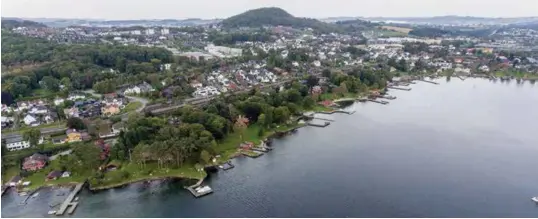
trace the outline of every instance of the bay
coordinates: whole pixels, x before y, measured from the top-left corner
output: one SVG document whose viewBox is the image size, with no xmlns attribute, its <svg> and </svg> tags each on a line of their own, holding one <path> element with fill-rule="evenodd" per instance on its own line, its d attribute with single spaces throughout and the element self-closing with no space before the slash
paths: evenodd
<svg viewBox="0 0 538 219">
<path fill-rule="evenodd" d="M 88 191 L 81 192 L 79 206 L 75 212 L 74 217 L 538 217 L 538 206 L 529 199 L 538 195 L 538 84 L 469 79 L 462 81 L 453 77 L 450 82 L 438 78 L 439 85 L 420 82 L 410 86 L 412 91 L 390 91 L 390 95 L 398 97 L 387 105 L 372 103 L 358 103 L 351 106 L 357 113 L 350 115 L 335 114 L 328 117 L 337 121 L 325 128 L 305 127 L 296 134 L 273 141 L 274 150 L 257 159 L 243 158 L 234 159 L 235 169 L 211 174 L 207 181 L 215 193 L 197 199 L 185 190 L 180 182 L 152 182 L 148 188 L 138 183 L 121 188 L 92 193 Z M 27 205 L 14 207 L 17 203 L 11 194 L 2 197 L 2 216 L 44 217 L 48 207 L 32 199 Z M 37 199 L 48 200 L 46 190 Z"/>
</svg>

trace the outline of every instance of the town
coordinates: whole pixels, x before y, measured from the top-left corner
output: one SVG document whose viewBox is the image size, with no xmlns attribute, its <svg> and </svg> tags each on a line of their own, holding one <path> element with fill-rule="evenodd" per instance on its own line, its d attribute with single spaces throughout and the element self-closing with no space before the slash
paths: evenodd
<svg viewBox="0 0 538 219">
<path fill-rule="evenodd" d="M 311 23 L 294 17 L 279 9 L 269 8 L 245 12 L 260 14 L 282 13 L 293 21 L 283 24 L 267 23 L 248 25 L 236 16 L 223 21 L 192 26 L 90 26 L 50 27 L 36 22 L 2 21 L 2 181 L 10 186 L 25 190 L 32 190 L 47 185 L 89 182 L 91 188 L 102 189 L 154 177 L 172 177 L 203 178 L 205 173 L 199 170 L 211 165 L 226 163 L 233 155 L 257 153 L 251 149 L 275 132 L 291 130 L 301 125 L 294 122 L 305 111 L 331 111 L 335 100 L 342 98 L 356 98 L 383 93 L 387 86 L 424 77 L 481 77 L 490 80 L 510 80 L 535 82 L 538 78 L 538 30 L 524 27 L 487 25 L 479 27 L 494 30 L 481 35 L 447 31 L 439 27 L 426 24 L 408 26 L 359 20 Z M 177 140 L 190 148 L 177 148 L 170 139 Z"/>
</svg>

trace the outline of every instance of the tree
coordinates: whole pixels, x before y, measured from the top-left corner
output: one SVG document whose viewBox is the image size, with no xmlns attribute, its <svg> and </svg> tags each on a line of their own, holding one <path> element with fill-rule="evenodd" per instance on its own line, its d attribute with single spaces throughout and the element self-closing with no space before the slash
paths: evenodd
<svg viewBox="0 0 538 219">
<path fill-rule="evenodd" d="M 243 134 L 245 129 L 247 128 L 248 124 L 248 120 L 247 118 L 240 115 L 236 120 L 236 122 L 234 124 L 234 131 L 238 131 L 240 133 L 240 137 L 242 141 L 243 139 Z"/>
<path fill-rule="evenodd" d="M 83 121 L 79 118 L 75 117 L 72 117 L 67 120 L 67 127 L 71 129 L 81 130 L 85 129 L 85 125 Z"/>
<path fill-rule="evenodd" d="M 274 114 L 274 120 L 280 123 L 284 123 L 285 122 L 289 119 L 290 113 L 289 108 L 285 106 L 281 106 L 276 108 L 275 107 Z"/>
<path fill-rule="evenodd" d="M 41 82 L 43 87 L 48 90 L 54 92 L 58 91 L 60 87 L 60 81 L 57 79 L 53 77 L 49 76 L 44 76 Z"/>
<path fill-rule="evenodd" d="M 33 128 L 28 130 L 23 133 L 23 138 L 25 141 L 29 141 L 29 142 L 32 147 L 36 147 L 38 144 L 41 134 L 40 130 L 35 128 Z M 44 148 L 39 148 L 42 149 Z"/>
<path fill-rule="evenodd" d="M 207 150 L 202 150 L 200 154 L 200 158 L 205 164 L 209 164 L 211 160 L 211 156 L 210 156 L 209 152 L 205 151 Z"/>
<path fill-rule="evenodd" d="M 319 79 L 320 78 L 315 77 L 317 76 L 311 75 L 307 78 L 306 84 L 307 83 L 308 88 L 311 88 L 317 85 L 318 85 Z"/>
<path fill-rule="evenodd" d="M 60 84 L 64 86 L 64 89 L 68 90 L 72 90 L 72 84 L 70 78 L 66 77 L 63 77 L 60 82 Z"/>
<path fill-rule="evenodd" d="M 263 112 L 262 114 L 259 115 L 261 116 L 259 116 L 257 121 L 259 125 L 260 124 L 262 127 L 266 126 L 266 116 Z"/>
</svg>

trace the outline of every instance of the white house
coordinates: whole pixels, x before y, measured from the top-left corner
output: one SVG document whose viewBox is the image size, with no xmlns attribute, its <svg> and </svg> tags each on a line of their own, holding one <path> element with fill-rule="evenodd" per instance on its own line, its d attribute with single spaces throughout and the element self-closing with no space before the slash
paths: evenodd
<svg viewBox="0 0 538 219">
<path fill-rule="evenodd" d="M 33 114 L 40 114 L 40 115 L 48 113 L 48 109 L 46 107 L 42 106 L 35 106 L 31 108 L 30 108 L 28 112 L 28 113 Z"/>
<path fill-rule="evenodd" d="M 139 94 L 141 93 L 141 89 L 137 86 L 132 87 L 128 88 L 124 91 L 124 94 Z"/>
<path fill-rule="evenodd" d="M 23 120 L 26 125 L 30 125 L 38 121 L 37 120 L 33 115 L 28 114 L 28 115 L 25 116 Z"/>
<path fill-rule="evenodd" d="M 85 97 L 85 95 L 81 94 L 70 94 L 68 98 L 67 99 L 71 101 L 74 101 L 80 99 L 84 99 Z"/>
<path fill-rule="evenodd" d="M 23 137 L 20 135 L 13 135 L 15 136 L 11 136 L 3 138 L 5 140 L 6 146 L 6 147 L 9 151 L 18 150 L 29 148 L 31 147 L 30 142 L 28 141 L 23 140 Z M 38 144 L 42 144 L 44 140 L 43 137 L 40 137 L 39 141 L 38 139 Z"/>
<path fill-rule="evenodd" d="M 484 65 L 480 67 L 479 70 L 483 72 L 489 72 L 490 69 L 489 68 L 487 65 Z"/>
<path fill-rule="evenodd" d="M 62 98 L 56 98 L 54 101 L 54 105 L 57 106 L 63 104 L 65 100 Z"/>
<path fill-rule="evenodd" d="M 318 60 L 317 60 L 312 63 L 315 67 L 320 67 L 321 66 L 321 62 Z"/>
</svg>

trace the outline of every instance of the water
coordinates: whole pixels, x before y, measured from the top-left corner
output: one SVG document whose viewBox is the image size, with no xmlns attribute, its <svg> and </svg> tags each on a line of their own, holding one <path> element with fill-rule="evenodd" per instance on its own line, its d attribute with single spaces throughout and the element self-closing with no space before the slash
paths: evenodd
<svg viewBox="0 0 538 219">
<path fill-rule="evenodd" d="M 411 86 L 413 91 L 391 91 L 390 94 L 399 98 L 386 105 L 371 103 L 359 103 L 353 106 L 358 111 L 352 115 L 335 114 L 329 117 L 337 121 L 326 128 L 307 127 L 299 130 L 297 134 L 274 141 L 273 151 L 257 159 L 243 158 L 234 159 L 235 169 L 212 174 L 207 182 L 214 190 L 213 194 L 196 199 L 178 183 L 154 183 L 145 190 L 141 184 L 134 184 L 121 189 L 114 189 L 92 194 L 85 190 L 81 193 L 79 206 L 74 215 L 78 217 L 534 217 L 538 217 L 538 206 L 529 199 L 538 195 L 538 85 L 497 82 L 479 79 L 469 79 L 463 82 L 455 77 L 449 83 L 440 79 L 441 86 L 420 82 Z M 42 217 L 49 210 L 31 206 L 40 204 L 33 201 L 22 208 L 16 208 L 9 195 L 2 198 L 2 216 Z M 46 192 L 40 191 L 39 199 L 46 199 Z"/>
</svg>

